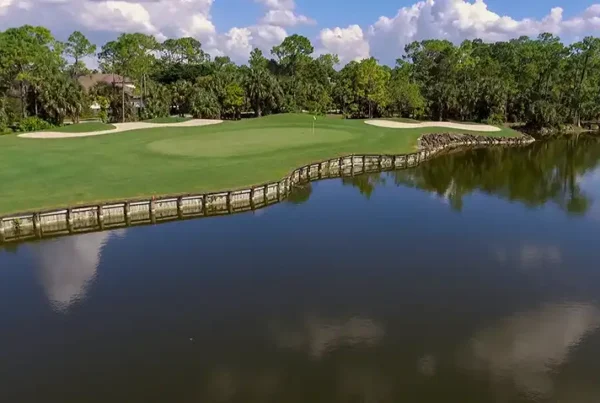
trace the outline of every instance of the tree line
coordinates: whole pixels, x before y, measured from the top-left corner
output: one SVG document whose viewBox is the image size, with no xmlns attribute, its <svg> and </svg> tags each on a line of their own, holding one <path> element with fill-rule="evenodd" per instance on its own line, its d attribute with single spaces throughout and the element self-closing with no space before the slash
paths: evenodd
<svg viewBox="0 0 600 403">
<path fill-rule="evenodd" d="M 257 48 L 253 50 L 247 63 L 239 66 L 224 56 L 210 57 L 195 38 L 173 38 L 160 43 L 154 36 L 137 33 L 126 33 L 98 48 L 79 32 L 73 33 L 66 42 L 60 42 L 44 27 L 23 26 L 0 31 L 0 133 L 6 129 L 23 130 L 29 125 L 61 125 L 67 117 L 76 122 L 88 113 L 92 102 L 99 106 L 101 119 L 113 122 L 164 117 L 174 114 L 206 118 L 238 119 L 245 113 L 261 116 L 266 114 L 307 111 L 316 114 L 339 113 L 348 118 L 399 117 L 417 119 L 473 121 L 497 124 L 514 121 L 535 128 L 558 127 L 567 124 L 580 125 L 581 121 L 598 119 L 600 115 L 600 39 L 591 36 L 567 46 L 551 34 L 542 34 L 536 39 L 523 37 L 505 42 L 487 43 L 475 38 L 456 45 L 446 40 L 426 40 L 409 44 L 394 66 L 381 65 L 373 58 L 350 62 L 342 67 L 337 56 L 332 54 L 317 55 L 309 39 L 299 35 L 288 36 L 267 55 Z M 100 83 L 87 91 L 78 82 L 79 77 L 91 73 L 83 60 L 97 56 L 99 72 L 129 78 L 135 85 L 135 91 L 126 91 L 125 86 Z M 138 99 L 140 108 L 134 108 L 133 98 Z"/>
</svg>

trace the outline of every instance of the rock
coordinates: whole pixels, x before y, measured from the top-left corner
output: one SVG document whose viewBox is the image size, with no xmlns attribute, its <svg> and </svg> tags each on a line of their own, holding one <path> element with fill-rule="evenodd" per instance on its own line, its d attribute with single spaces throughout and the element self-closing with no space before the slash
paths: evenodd
<svg viewBox="0 0 600 403">
<path fill-rule="evenodd" d="M 418 144 L 420 149 L 435 151 L 452 147 L 453 148 L 461 146 L 496 145 L 512 145 L 527 144 L 535 141 L 533 137 L 526 135 L 519 137 L 487 137 L 478 135 L 446 133 L 425 134 L 420 138 Z"/>
</svg>

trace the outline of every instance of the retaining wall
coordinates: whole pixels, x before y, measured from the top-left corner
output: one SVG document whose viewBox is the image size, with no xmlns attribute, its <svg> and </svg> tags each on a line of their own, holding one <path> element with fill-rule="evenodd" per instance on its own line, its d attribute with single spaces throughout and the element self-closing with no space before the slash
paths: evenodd
<svg viewBox="0 0 600 403">
<path fill-rule="evenodd" d="M 258 209 L 284 200 L 294 186 L 316 180 L 330 178 L 352 176 L 363 173 L 411 168 L 446 150 L 459 147 L 502 146 L 516 146 L 528 144 L 535 140 L 529 136 L 511 138 L 450 134 L 430 134 L 420 137 L 419 142 L 420 151 L 414 153 L 397 155 L 350 155 L 313 163 L 296 169 L 280 180 L 248 188 L 214 193 L 190 195 L 179 195 L 141 200 L 131 200 L 81 207 L 74 207 L 31 213 L 16 214 L 0 218 L 0 243 L 36 239 L 118 228 L 192 218 L 230 214 Z"/>
</svg>

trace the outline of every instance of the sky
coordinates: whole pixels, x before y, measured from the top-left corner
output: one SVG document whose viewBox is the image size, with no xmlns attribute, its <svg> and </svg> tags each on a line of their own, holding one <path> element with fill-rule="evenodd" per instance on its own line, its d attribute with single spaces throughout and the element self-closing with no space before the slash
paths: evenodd
<svg viewBox="0 0 600 403">
<path fill-rule="evenodd" d="M 524 35 L 535 37 L 544 31 L 559 35 L 567 44 L 589 35 L 600 36 L 600 0 L 371 0 L 367 2 L 347 0 L 0 0 L 0 30 L 25 24 L 47 26 L 59 40 L 65 40 L 72 31 L 79 30 L 100 45 L 124 32 L 141 32 L 155 35 L 160 40 L 172 37 L 191 36 L 200 40 L 205 48 L 212 56 L 225 55 L 240 63 L 245 63 L 251 50 L 257 46 L 267 54 L 287 36 L 296 33 L 307 36 L 313 43 L 316 54 L 336 53 L 343 63 L 373 56 L 383 63 L 391 64 L 403 54 L 404 45 L 413 41 L 434 38 L 442 38 L 458 43 L 465 39 L 481 38 L 485 41 L 506 40 Z"/>
</svg>

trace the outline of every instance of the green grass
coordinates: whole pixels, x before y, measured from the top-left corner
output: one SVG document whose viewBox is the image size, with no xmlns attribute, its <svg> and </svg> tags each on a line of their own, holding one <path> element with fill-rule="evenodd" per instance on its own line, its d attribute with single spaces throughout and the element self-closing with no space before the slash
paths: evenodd
<svg viewBox="0 0 600 403">
<path fill-rule="evenodd" d="M 350 131 L 321 128 L 313 133 L 311 127 L 304 128 L 298 127 L 283 129 L 275 128 L 264 128 L 248 129 L 241 132 L 236 132 L 232 135 L 216 132 L 204 135 L 202 141 L 198 141 L 198 137 L 194 135 L 163 139 L 148 144 L 149 149 L 158 153 L 176 156 L 202 157 L 211 158 L 246 157 L 263 153 L 267 147 L 270 152 L 281 151 L 291 148 L 298 148 L 345 142 L 357 137 L 360 133 Z"/>
<path fill-rule="evenodd" d="M 279 179 L 293 169 L 311 162 L 353 153 L 406 153 L 415 150 L 418 137 L 425 133 L 442 132 L 462 132 L 444 128 L 388 129 L 365 125 L 364 121 L 318 118 L 314 136 L 312 132 L 313 117 L 309 115 L 276 115 L 263 118 L 229 122 L 214 126 L 155 128 L 89 137 L 45 140 L 19 138 L 15 136 L 0 136 L 0 190 L 0 215 L 18 211 L 34 210 L 112 200 L 179 193 L 207 192 L 241 187 Z M 501 132 L 485 133 L 494 136 L 516 136 L 517 132 L 504 128 Z"/>
<path fill-rule="evenodd" d="M 72 133 L 83 133 L 99 131 L 110 130 L 115 129 L 115 126 L 107 124 L 100 122 L 84 122 L 77 124 L 72 124 L 48 130 L 53 132 Z"/>
<path fill-rule="evenodd" d="M 179 123 L 191 120 L 191 118 L 186 117 L 172 116 L 171 117 L 157 118 L 147 120 L 144 122 L 151 123 L 161 124 L 174 123 Z"/>
</svg>

